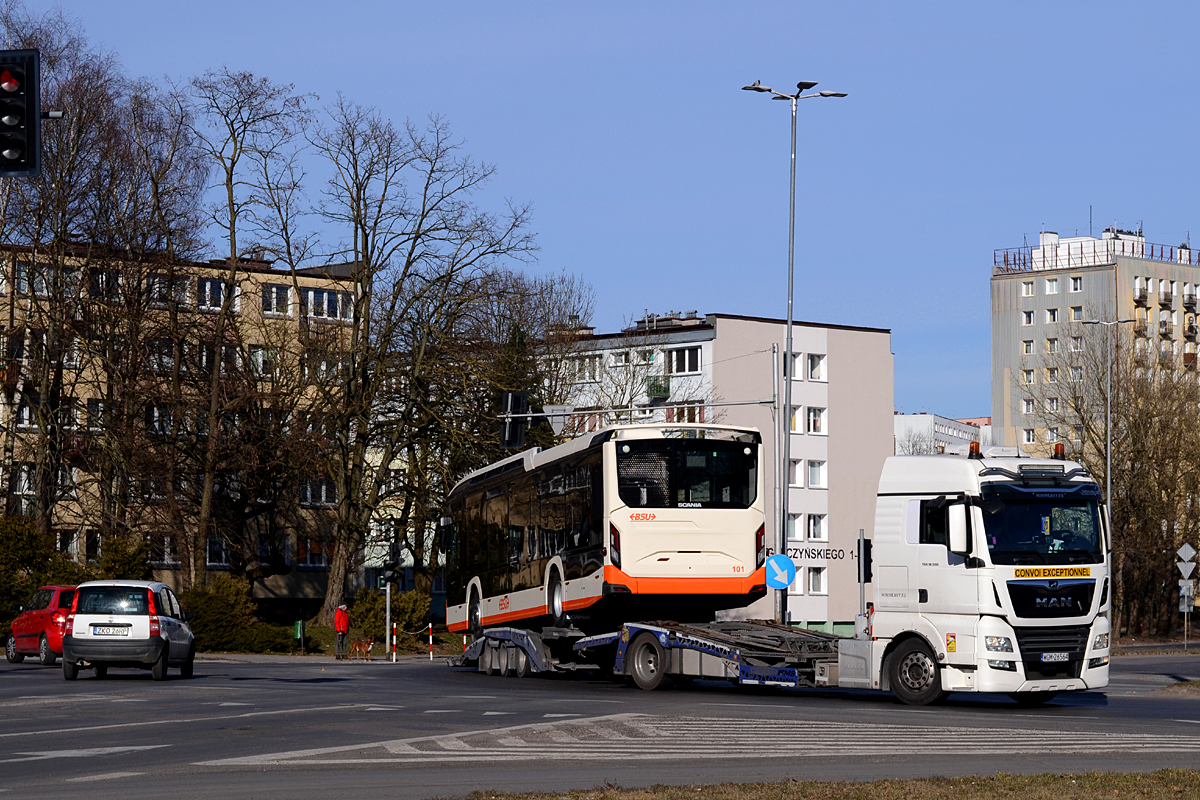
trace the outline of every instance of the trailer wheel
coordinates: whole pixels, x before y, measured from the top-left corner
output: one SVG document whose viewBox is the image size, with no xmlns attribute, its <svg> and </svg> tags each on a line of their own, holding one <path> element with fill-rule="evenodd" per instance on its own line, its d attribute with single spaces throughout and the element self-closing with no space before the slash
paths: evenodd
<svg viewBox="0 0 1200 800">
<path fill-rule="evenodd" d="M 509 677 L 513 670 L 515 659 L 512 646 L 507 645 L 502 645 L 497 652 L 498 659 L 497 670 L 498 674 L 502 677 Z"/>
<path fill-rule="evenodd" d="M 939 670 L 933 654 L 922 640 L 913 638 L 901 643 L 889 659 L 891 689 L 902 702 L 911 705 L 929 705 L 942 700 L 949 694 L 941 689 Z"/>
<path fill-rule="evenodd" d="M 477 668 L 479 672 L 489 675 L 492 675 L 494 671 L 492 664 L 493 658 L 493 649 L 489 645 L 485 644 L 481 649 L 479 654 Z"/>
<path fill-rule="evenodd" d="M 654 690 L 661 686 L 665 677 L 666 657 L 665 651 L 655 635 L 645 631 L 633 641 L 627 656 L 630 660 L 632 677 L 637 686 L 644 690 Z"/>
<path fill-rule="evenodd" d="M 515 657 L 515 664 L 514 673 L 516 677 L 521 678 L 527 677 L 531 674 L 530 661 L 528 656 L 524 649 L 519 647 L 514 649 Z"/>
</svg>

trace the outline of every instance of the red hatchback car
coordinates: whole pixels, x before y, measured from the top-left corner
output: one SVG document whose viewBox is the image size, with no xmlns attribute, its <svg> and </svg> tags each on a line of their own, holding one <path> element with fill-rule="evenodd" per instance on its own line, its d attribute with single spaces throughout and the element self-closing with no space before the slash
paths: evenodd
<svg viewBox="0 0 1200 800">
<path fill-rule="evenodd" d="M 37 590 L 28 604 L 22 608 L 20 615 L 13 622 L 6 643 L 6 658 L 11 663 L 20 663 L 27 656 L 37 656 L 42 665 L 52 666 L 62 653 L 62 625 L 70 611 L 76 588 L 72 586 L 46 586 Z"/>
</svg>

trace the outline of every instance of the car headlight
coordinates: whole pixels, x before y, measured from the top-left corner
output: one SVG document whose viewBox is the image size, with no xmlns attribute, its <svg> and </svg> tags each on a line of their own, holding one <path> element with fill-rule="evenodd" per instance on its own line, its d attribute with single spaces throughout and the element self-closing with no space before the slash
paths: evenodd
<svg viewBox="0 0 1200 800">
<path fill-rule="evenodd" d="M 996 652 L 1003 652 L 1010 653 L 1014 651 L 1009 637 L 995 636 L 985 637 L 985 646 L 987 651 Z"/>
<path fill-rule="evenodd" d="M 1093 644 L 1093 650 L 1109 649 L 1109 633 L 1096 634 Z"/>
</svg>

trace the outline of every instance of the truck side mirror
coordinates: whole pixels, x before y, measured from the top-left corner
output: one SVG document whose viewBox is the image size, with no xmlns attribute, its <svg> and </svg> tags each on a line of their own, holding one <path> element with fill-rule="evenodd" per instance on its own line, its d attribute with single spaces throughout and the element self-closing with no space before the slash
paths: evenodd
<svg viewBox="0 0 1200 800">
<path fill-rule="evenodd" d="M 967 530 L 967 508 L 965 504 L 958 503 L 949 506 L 948 510 L 949 522 L 949 550 L 953 553 L 964 556 L 968 554 L 969 550 Z"/>
</svg>

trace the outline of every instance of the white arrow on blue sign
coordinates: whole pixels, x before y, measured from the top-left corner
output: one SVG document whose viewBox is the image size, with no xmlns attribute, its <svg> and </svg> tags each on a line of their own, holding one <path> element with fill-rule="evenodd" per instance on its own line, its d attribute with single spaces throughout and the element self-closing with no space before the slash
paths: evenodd
<svg viewBox="0 0 1200 800">
<path fill-rule="evenodd" d="M 789 556 L 778 554 L 768 559 L 766 563 L 766 580 L 768 588 L 777 589 L 786 589 L 794 582 L 796 575 L 796 566 Z"/>
</svg>

